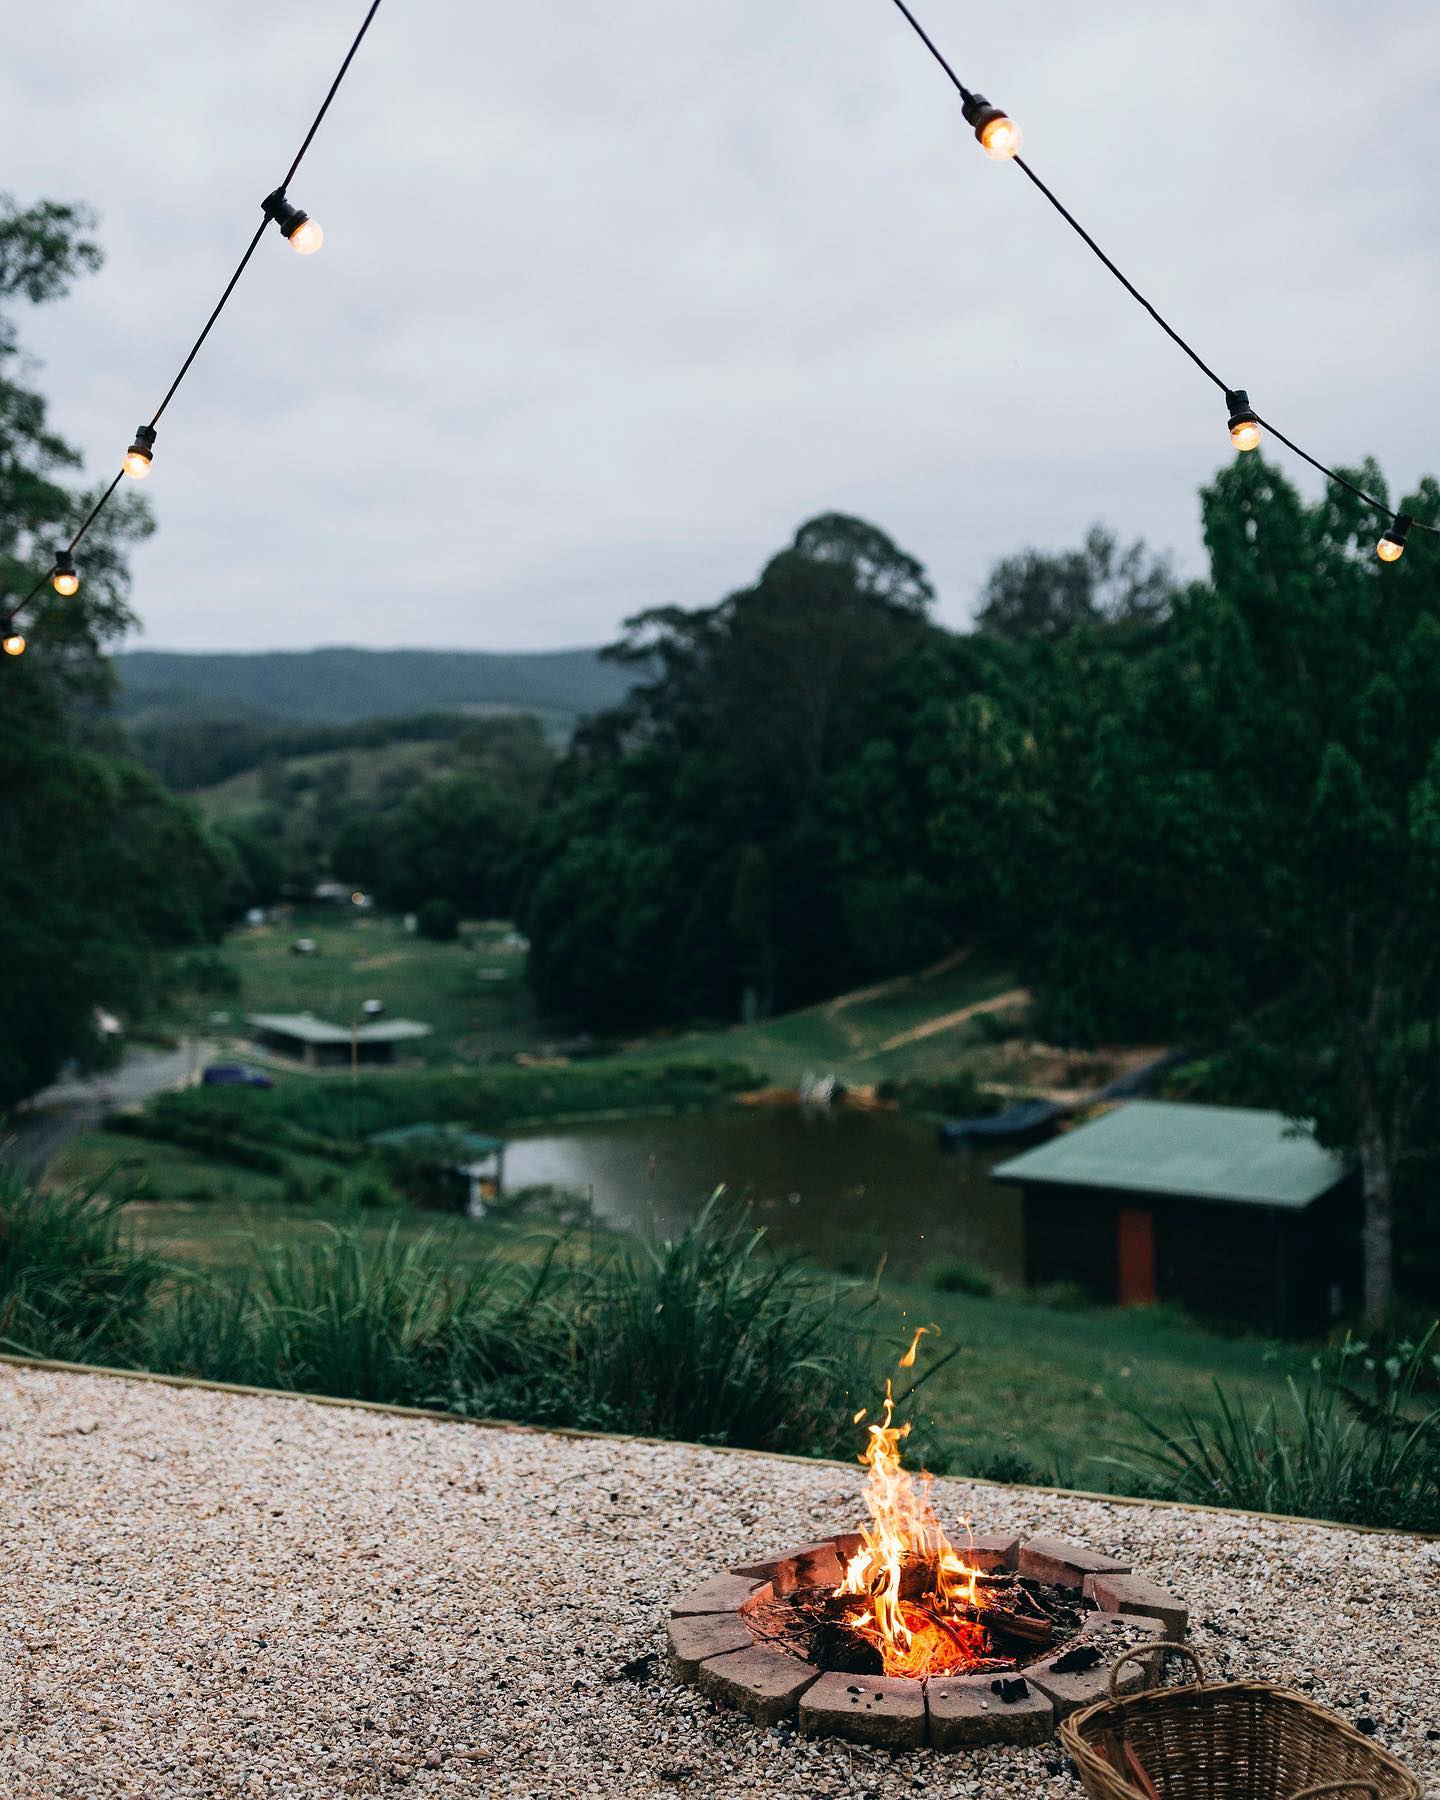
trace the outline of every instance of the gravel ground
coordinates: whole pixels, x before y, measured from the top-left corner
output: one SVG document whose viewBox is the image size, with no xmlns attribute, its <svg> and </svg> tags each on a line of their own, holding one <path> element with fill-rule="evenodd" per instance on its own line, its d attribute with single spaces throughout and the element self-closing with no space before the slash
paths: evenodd
<svg viewBox="0 0 1440 1800">
<path fill-rule="evenodd" d="M 1056 1750 L 884 1754 L 758 1729 L 656 1671 L 632 1680 L 621 1666 L 661 1649 L 667 1599 L 732 1561 L 855 1524 L 860 1472 L 688 1447 L 573 1439 L 0 1365 L 0 1791 L 10 1800 L 100 1800 L 107 1796 L 338 1795 L 650 1796 L 1069 1796 L 1081 1793 Z M 1193 1643 L 1223 1668 L 1301 1685 L 1349 1718 L 1374 1720 L 1377 1738 L 1440 1789 L 1440 1547 L 1405 1538 L 1045 1496 L 945 1481 L 936 1490 L 946 1517 L 972 1512 L 978 1529 L 1063 1533 L 1126 1558 L 1191 1601 Z"/>
</svg>

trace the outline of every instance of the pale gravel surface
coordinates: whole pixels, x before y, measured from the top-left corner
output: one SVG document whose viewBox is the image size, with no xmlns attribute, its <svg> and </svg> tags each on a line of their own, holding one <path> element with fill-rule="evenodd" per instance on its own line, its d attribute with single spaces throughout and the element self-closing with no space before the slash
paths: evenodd
<svg viewBox="0 0 1440 1800">
<path fill-rule="evenodd" d="M 0 1792 L 9 1800 L 104 1800 L 108 1797 L 417 1795 L 576 1796 L 1074 1796 L 1081 1792 L 1054 1749 L 893 1756 L 763 1731 L 661 1675 L 645 1685 L 611 1678 L 624 1660 L 661 1646 L 668 1597 L 757 1550 L 781 1549 L 857 1522 L 859 1471 L 673 1446 L 568 1439 L 0 1365 Z M 1126 1557 L 1191 1600 L 1194 1642 L 1234 1671 L 1303 1683 L 1349 1718 L 1375 1717 L 1380 1739 L 1440 1790 L 1440 1551 L 1412 1539 L 1058 1498 L 943 1481 L 936 1491 L 948 1517 L 972 1511 L 979 1529 L 1064 1533 Z"/>
</svg>

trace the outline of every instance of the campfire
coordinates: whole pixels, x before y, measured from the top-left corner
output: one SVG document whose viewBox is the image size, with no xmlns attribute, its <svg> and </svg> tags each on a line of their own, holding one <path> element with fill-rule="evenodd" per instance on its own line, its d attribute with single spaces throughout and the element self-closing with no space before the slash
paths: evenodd
<svg viewBox="0 0 1440 1800">
<path fill-rule="evenodd" d="M 980 1568 L 969 1520 L 963 1520 L 967 1549 L 959 1553 L 948 1538 L 932 1502 L 930 1477 L 922 1472 L 918 1485 L 903 1465 L 901 1447 L 911 1424 L 895 1425 L 892 1387 L 887 1381 L 883 1421 L 868 1427 L 869 1442 L 861 1460 L 868 1470 L 864 1499 L 871 1520 L 860 1532 L 861 1546 L 845 1563 L 842 1581 L 829 1600 L 846 1626 L 879 1654 L 882 1673 L 912 1677 L 1011 1669 L 1053 1644 L 1057 1630 L 1078 1624 L 1074 1609 L 1052 1597 L 1048 1602 L 1014 1573 Z"/>
<path fill-rule="evenodd" d="M 902 1446 L 912 1427 L 894 1422 L 893 1390 L 887 1381 L 882 1419 L 867 1427 L 865 1503 L 869 1523 L 836 1544 L 841 1556 L 840 1580 L 833 1587 L 799 1586 L 754 1608 L 753 1627 L 823 1669 L 915 1678 L 1013 1672 L 1078 1631 L 1084 1616 L 1074 1594 L 1004 1566 L 1010 1540 L 976 1540 L 967 1518 L 962 1549 L 951 1542 L 933 1503 L 930 1477 L 922 1471 L 917 1480 L 903 1464 Z"/>
<path fill-rule="evenodd" d="M 905 1468 L 903 1451 L 911 1426 L 896 1422 L 897 1403 L 888 1382 L 881 1416 L 866 1427 L 863 1526 L 796 1550 L 738 1564 L 671 1603 L 670 1662 L 682 1678 L 767 1725 L 795 1716 L 802 1730 L 897 1746 L 1044 1743 L 1065 1714 L 1103 1695 L 1115 1657 L 1155 1638 L 1184 1636 L 1186 1606 L 1114 1558 L 1058 1538 L 976 1534 L 963 1518 L 952 1541 L 936 1508 L 930 1476 Z M 1134 1661 L 1121 1673 L 1122 1692 L 1140 1684 L 1146 1673 Z M 913 1368 L 919 1332 L 900 1366 Z"/>
</svg>

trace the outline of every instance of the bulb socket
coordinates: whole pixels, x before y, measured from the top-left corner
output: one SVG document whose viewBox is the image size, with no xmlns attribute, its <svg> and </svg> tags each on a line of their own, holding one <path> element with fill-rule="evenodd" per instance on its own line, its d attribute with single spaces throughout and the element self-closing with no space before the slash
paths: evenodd
<svg viewBox="0 0 1440 1800">
<path fill-rule="evenodd" d="M 1249 423 L 1259 426 L 1258 416 L 1250 405 L 1247 392 L 1243 390 L 1226 391 L 1226 399 L 1229 415 L 1227 422 L 1228 427 L 1233 430 L 1236 426 Z"/>
<path fill-rule="evenodd" d="M 309 218 L 307 213 L 289 202 L 283 190 L 276 190 L 266 197 L 261 206 L 267 217 L 275 221 L 286 238 L 290 239 Z"/>
<path fill-rule="evenodd" d="M 991 104 L 982 94 L 973 93 L 964 101 L 962 109 L 965 120 L 973 127 L 975 138 L 983 144 L 985 128 L 996 121 L 1010 117 L 1002 109 Z"/>
<path fill-rule="evenodd" d="M 147 465 L 152 461 L 157 433 L 155 427 L 143 424 L 136 428 L 134 440 L 126 452 L 126 458 L 138 458 Z"/>
</svg>

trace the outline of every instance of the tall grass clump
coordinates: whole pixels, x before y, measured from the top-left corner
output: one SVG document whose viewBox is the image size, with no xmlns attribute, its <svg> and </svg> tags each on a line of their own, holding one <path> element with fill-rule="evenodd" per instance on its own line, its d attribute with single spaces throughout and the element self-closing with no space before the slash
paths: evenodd
<svg viewBox="0 0 1440 1800">
<path fill-rule="evenodd" d="M 143 1339 L 146 1321 L 165 1270 L 160 1260 L 132 1248 L 119 1217 L 120 1203 L 85 1185 L 54 1193 L 39 1190 L 17 1170 L 0 1168 L 0 1348 L 10 1353 L 63 1360 L 125 1363 L 131 1360 Z"/>
<path fill-rule="evenodd" d="M 1436 1324 L 1419 1339 L 1374 1347 L 1349 1340 L 1315 1362 L 1316 1382 L 1302 1391 L 1291 1378 L 1289 1406 L 1272 1402 L 1255 1417 L 1216 1383 L 1216 1413 L 1202 1419 L 1187 1411 L 1183 1430 L 1169 1430 L 1137 1414 L 1146 1434 L 1143 1442 L 1126 1446 L 1128 1456 L 1107 1459 L 1167 1497 L 1254 1510 L 1420 1530 L 1440 1530 L 1440 1357 Z"/>
<path fill-rule="evenodd" d="M 607 1254 L 593 1252 L 571 1273 L 558 1305 L 551 1298 L 551 1356 L 543 1372 L 552 1395 L 563 1396 L 575 1424 L 703 1442 L 822 1455 L 852 1447 L 849 1430 L 855 1392 L 868 1392 L 868 1366 L 851 1291 L 772 1251 L 748 1214 L 717 1191 L 678 1237 L 642 1240 Z"/>
</svg>

